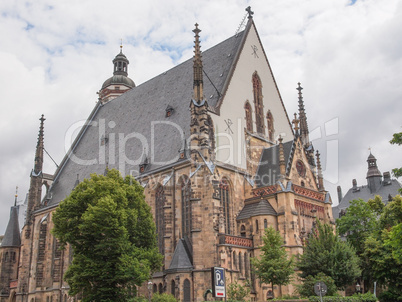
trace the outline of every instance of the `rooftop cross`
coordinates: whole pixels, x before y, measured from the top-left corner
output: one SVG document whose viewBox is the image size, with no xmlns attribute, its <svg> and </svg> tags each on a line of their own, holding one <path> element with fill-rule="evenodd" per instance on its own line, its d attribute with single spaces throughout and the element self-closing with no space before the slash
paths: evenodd
<svg viewBox="0 0 402 302">
<path fill-rule="evenodd" d="M 253 14 L 255 13 L 252 11 L 251 10 L 251 6 L 248 6 L 245 10 L 247 11 L 249 15 L 248 18 L 251 19 Z"/>
</svg>

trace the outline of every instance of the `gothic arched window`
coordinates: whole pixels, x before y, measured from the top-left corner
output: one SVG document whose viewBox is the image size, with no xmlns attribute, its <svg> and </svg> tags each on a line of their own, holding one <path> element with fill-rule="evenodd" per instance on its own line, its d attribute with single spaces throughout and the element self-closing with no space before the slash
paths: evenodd
<svg viewBox="0 0 402 302">
<path fill-rule="evenodd" d="M 245 277 L 248 278 L 249 278 L 249 269 L 248 265 L 249 261 L 248 260 L 248 255 L 246 251 L 244 254 L 244 261 L 245 273 Z"/>
<path fill-rule="evenodd" d="M 250 132 L 254 131 L 253 130 L 252 117 L 252 109 L 250 103 L 247 101 L 244 107 L 245 111 L 246 121 L 246 129 Z"/>
<path fill-rule="evenodd" d="M 191 240 L 192 215 L 191 200 L 191 183 L 189 179 L 187 178 L 183 178 L 181 184 L 181 189 L 182 211 L 182 231 L 183 237 L 186 236 Z"/>
<path fill-rule="evenodd" d="M 158 245 L 159 251 L 163 256 L 164 254 L 164 212 L 163 210 L 165 199 L 164 189 L 163 186 L 159 186 L 156 190 L 155 197 L 155 217 L 156 229 L 158 236 Z"/>
<path fill-rule="evenodd" d="M 258 72 L 255 72 L 252 77 L 253 89 L 254 103 L 255 107 L 256 125 L 256 131 L 261 134 L 265 134 L 264 116 L 263 111 L 263 103 L 262 86 L 260 78 L 257 73 Z"/>
<path fill-rule="evenodd" d="M 238 255 L 239 261 L 238 260 L 239 264 L 239 271 L 241 275 L 242 273 L 243 268 L 242 265 L 243 267 L 242 262 L 242 256 L 240 251 Z"/>
<path fill-rule="evenodd" d="M 266 117 L 267 119 L 268 137 L 270 141 L 273 141 L 274 139 L 274 120 L 271 111 L 269 110 Z"/>
<path fill-rule="evenodd" d="M 52 267 L 53 273 L 52 271 L 53 280 L 54 282 L 58 282 L 60 281 L 61 273 L 61 264 L 62 252 L 60 248 L 60 242 L 55 238 L 54 237 L 54 242 L 53 259 L 53 263 Z"/>
<path fill-rule="evenodd" d="M 237 269 L 236 256 L 236 252 L 234 251 L 232 256 L 233 258 L 233 268 L 236 269 Z"/>
<path fill-rule="evenodd" d="M 183 288 L 184 302 L 190 302 L 191 300 L 191 292 L 190 281 L 187 279 L 185 279 L 183 283 Z"/>
<path fill-rule="evenodd" d="M 40 223 L 39 232 L 38 252 L 37 256 L 36 277 L 36 286 L 40 288 L 43 284 L 44 271 L 46 255 L 46 249 L 47 227 L 47 216 L 45 216 Z"/>
<path fill-rule="evenodd" d="M 227 180 L 223 178 L 220 184 L 221 205 L 223 209 L 223 214 L 225 227 L 225 231 L 226 235 L 231 233 L 230 222 L 230 202 L 229 185 Z"/>
<path fill-rule="evenodd" d="M 241 237 L 246 237 L 246 230 L 244 225 L 241 225 L 241 228 L 240 233 Z"/>
<path fill-rule="evenodd" d="M 173 280 L 171 280 L 171 293 L 174 297 L 175 295 L 175 281 Z"/>
</svg>

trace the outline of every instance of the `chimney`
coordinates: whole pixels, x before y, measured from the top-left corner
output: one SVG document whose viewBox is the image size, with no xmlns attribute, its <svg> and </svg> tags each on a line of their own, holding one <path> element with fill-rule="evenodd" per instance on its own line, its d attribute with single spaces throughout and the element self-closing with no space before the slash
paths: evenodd
<svg viewBox="0 0 402 302">
<path fill-rule="evenodd" d="M 337 190 L 338 198 L 339 203 L 340 203 L 343 197 L 342 195 L 342 191 L 341 186 L 337 186 Z"/>
<path fill-rule="evenodd" d="M 357 187 L 357 183 L 356 179 L 354 179 L 352 180 L 353 188 L 356 188 Z"/>
</svg>

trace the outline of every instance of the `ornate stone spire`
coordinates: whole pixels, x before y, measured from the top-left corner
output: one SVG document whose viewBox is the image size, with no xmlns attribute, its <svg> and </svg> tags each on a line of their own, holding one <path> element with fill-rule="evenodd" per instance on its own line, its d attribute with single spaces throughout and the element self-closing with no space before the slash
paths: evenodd
<svg viewBox="0 0 402 302">
<path fill-rule="evenodd" d="M 323 179 L 322 170 L 320 159 L 320 154 L 318 150 L 316 152 L 317 163 L 318 177 L 318 182 L 319 190 L 321 191 L 325 190 L 324 187 Z"/>
<path fill-rule="evenodd" d="M 39 207 L 41 199 L 43 172 L 42 174 L 43 164 L 44 138 L 44 123 L 45 119 L 43 114 L 40 119 L 40 123 L 38 139 L 35 154 L 34 167 L 31 173 L 30 187 L 29 190 L 27 212 L 26 221 L 29 226 L 32 222 L 32 213 L 35 209 Z M 30 237 L 30 226 L 26 230 L 26 237 Z"/>
<path fill-rule="evenodd" d="M 44 140 L 44 123 L 45 119 L 43 113 L 40 119 L 40 126 L 39 131 L 37 144 L 35 156 L 34 172 L 37 174 L 41 172 L 42 170 L 43 164 L 43 160 Z"/>
<path fill-rule="evenodd" d="M 300 133 L 303 144 L 305 146 L 309 144 L 309 132 L 308 128 L 307 119 L 305 111 L 303 97 L 301 92 L 303 88 L 302 89 L 301 84 L 299 81 L 297 89 L 298 93 L 299 114 L 300 124 Z"/>
<path fill-rule="evenodd" d="M 199 103 L 203 100 L 203 70 L 201 50 L 200 51 L 201 45 L 200 47 L 199 33 L 202 31 L 198 28 L 198 24 L 196 22 L 195 27 L 193 31 L 195 35 L 195 39 L 193 65 L 193 85 L 194 93 L 193 97 L 196 102 Z"/>
</svg>

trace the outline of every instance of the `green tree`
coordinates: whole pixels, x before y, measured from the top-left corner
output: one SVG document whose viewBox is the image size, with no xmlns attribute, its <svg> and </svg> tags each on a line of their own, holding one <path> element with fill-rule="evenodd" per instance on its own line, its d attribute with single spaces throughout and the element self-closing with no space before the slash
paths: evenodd
<svg viewBox="0 0 402 302">
<path fill-rule="evenodd" d="M 261 249 L 262 253 L 260 258 L 252 258 L 253 267 L 257 277 L 264 283 L 273 285 L 285 285 L 289 283 L 294 272 L 294 261 L 293 256 L 289 258 L 284 246 L 282 246 L 283 240 L 280 235 L 280 233 L 271 227 L 270 227 L 265 230 L 265 234 L 262 239 L 264 243 Z"/>
<path fill-rule="evenodd" d="M 384 208 L 382 213 L 379 218 L 379 228 L 366 240 L 364 256 L 370 261 L 370 266 L 374 279 L 381 285 L 387 286 L 388 290 L 388 296 L 397 297 L 402 301 L 402 264 L 399 260 L 399 255 L 402 254 L 400 237 L 396 237 L 402 223 L 402 199 L 400 195 L 396 195 Z"/>
<path fill-rule="evenodd" d="M 324 282 L 327 287 L 327 291 L 326 296 L 333 296 L 337 294 L 337 288 L 333 279 L 330 277 L 322 273 L 319 273 L 315 276 L 308 276 L 304 279 L 303 279 L 301 284 L 297 284 L 296 287 L 297 292 L 298 292 L 301 297 L 307 297 L 314 296 L 316 295 L 314 291 L 314 285 L 318 282 Z"/>
<path fill-rule="evenodd" d="M 371 236 L 378 228 L 378 223 L 377 218 L 378 214 L 382 212 L 384 205 L 380 197 L 376 196 L 374 200 L 369 200 L 369 202 L 365 202 L 361 199 L 353 200 L 347 210 L 345 215 L 336 220 L 337 228 L 339 234 L 346 234 L 347 241 L 355 248 L 357 255 L 360 259 L 360 266 L 362 270 L 362 278 L 364 281 L 364 288 L 367 290 L 372 282 L 372 272 L 370 262 L 368 258 L 364 256 L 365 246 L 365 242 L 369 236 Z"/>
<path fill-rule="evenodd" d="M 402 132 L 398 133 L 393 134 L 393 138 L 390 141 L 391 144 L 402 145 Z M 392 170 L 393 173 L 396 178 L 397 176 L 397 178 L 402 176 L 402 167 L 400 168 L 396 168 Z M 402 194 L 402 189 L 400 191 Z"/>
<path fill-rule="evenodd" d="M 326 224 L 321 224 L 317 219 L 316 228 L 309 236 L 304 252 L 299 259 L 298 266 L 301 271 L 300 277 L 305 279 L 309 276 L 315 276 L 320 273 L 323 273 L 333 279 L 338 289 L 342 289 L 347 285 L 355 281 L 356 278 L 360 276 L 361 270 L 359 267 L 359 259 L 356 254 L 355 249 L 348 243 L 341 240 L 338 235 L 334 233 L 332 227 Z"/>
<path fill-rule="evenodd" d="M 53 215 L 54 226 L 53 233 L 62 245 L 69 243 L 73 251 L 73 260 L 66 273 L 65 278 L 70 287 L 69 295 L 83 294 L 83 301 L 127 301 L 130 293 L 125 289 L 141 284 L 149 278 L 151 272 L 160 267 L 162 256 L 157 252 L 155 226 L 149 207 L 144 200 L 143 189 L 134 179 L 128 176 L 124 180 L 117 170 L 109 170 L 106 176 L 93 174 L 87 179 L 80 183 L 60 205 Z"/>
<path fill-rule="evenodd" d="M 345 215 L 340 218 L 336 220 L 337 229 L 339 234 L 347 234 L 347 239 L 355 249 L 358 255 L 362 254 L 364 250 L 364 242 L 372 233 L 377 227 L 377 222 L 376 213 L 372 209 L 369 204 L 361 199 L 357 200 L 353 200 L 347 210 Z"/>
</svg>

